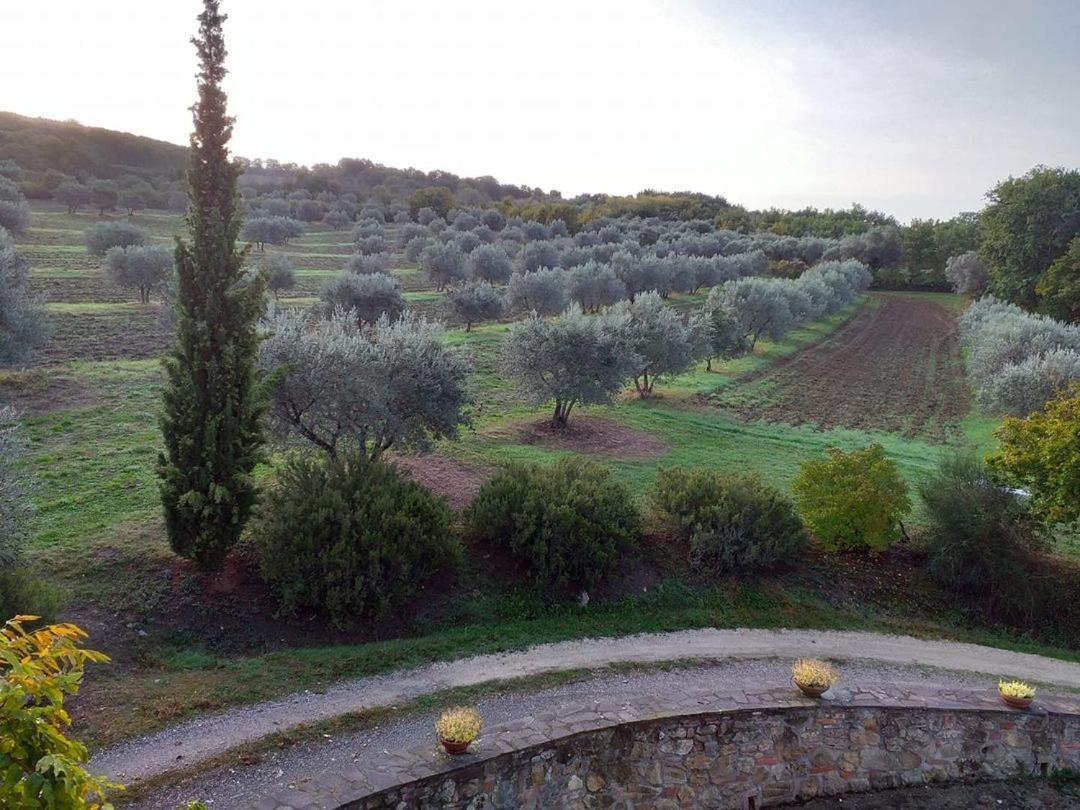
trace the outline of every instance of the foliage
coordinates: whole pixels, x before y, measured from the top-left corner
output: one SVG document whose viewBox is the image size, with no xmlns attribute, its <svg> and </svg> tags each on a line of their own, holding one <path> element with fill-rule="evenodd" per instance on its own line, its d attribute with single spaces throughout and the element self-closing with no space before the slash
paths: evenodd
<svg viewBox="0 0 1080 810">
<path fill-rule="evenodd" d="M 241 238 L 256 245 L 259 250 L 263 250 L 267 244 L 280 246 L 286 244 L 290 238 L 300 236 L 303 232 L 303 226 L 296 220 L 291 218 L 278 216 L 255 217 L 248 220 L 242 227 Z"/>
<path fill-rule="evenodd" d="M 189 241 L 178 240 L 176 250 L 177 284 L 177 343 L 166 363 L 167 380 L 161 426 L 166 451 L 159 456 L 160 487 L 168 536 L 173 550 L 209 570 L 219 567 L 242 531 L 257 497 L 252 472 L 261 455 L 264 399 L 255 365 L 258 348 L 256 322 L 263 308 L 263 284 L 241 285 L 245 252 L 236 247 L 242 219 L 238 210 L 237 179 L 240 169 L 227 155 L 232 123 L 226 112 L 226 97 L 221 87 L 225 51 L 218 0 L 205 0 L 195 43 L 200 62 L 198 78 L 199 100 L 193 109 L 195 128 L 191 138 Z"/>
<path fill-rule="evenodd" d="M 737 315 L 741 328 L 741 336 L 752 352 L 759 339 L 766 336 L 775 341 L 782 339 L 794 324 L 794 317 L 783 291 L 790 282 L 779 279 L 745 278 L 725 283 L 721 300 Z"/>
<path fill-rule="evenodd" d="M 627 346 L 637 361 L 633 373 L 635 387 L 641 397 L 648 396 L 659 379 L 677 375 L 687 370 L 693 362 L 700 347 L 693 328 L 682 320 L 676 311 L 666 306 L 656 291 L 639 294 L 632 302 L 623 301 L 607 309 L 611 314 L 626 318 L 624 330 Z"/>
<path fill-rule="evenodd" d="M 616 303 L 626 297 L 626 287 L 610 265 L 600 264 L 591 259 L 577 266 L 568 271 L 566 277 L 567 290 L 569 297 L 583 309 L 590 312 L 597 312 L 603 307 Z"/>
<path fill-rule="evenodd" d="M 0 227 L 0 366 L 13 365 L 24 362 L 32 356 L 34 350 L 43 344 L 49 336 L 43 308 L 40 299 L 33 294 L 27 264 L 4 229 Z"/>
<path fill-rule="evenodd" d="M 507 305 L 511 312 L 517 314 L 535 313 L 541 316 L 549 316 L 561 312 L 566 306 L 567 296 L 564 270 L 544 268 L 533 272 L 516 272 L 511 276 L 506 295 Z"/>
<path fill-rule="evenodd" d="M 661 470 L 657 475 L 650 499 L 657 512 L 672 521 L 682 540 L 689 545 L 692 568 L 714 575 L 765 569 L 793 559 L 806 545 L 806 532 L 790 501 L 756 477 L 728 475 L 706 468 L 672 468 Z"/>
<path fill-rule="evenodd" d="M 1029 700 L 1034 698 L 1036 694 L 1036 688 L 1022 681 L 1006 681 L 1003 679 L 999 681 L 999 691 L 1002 696 L 1024 700 Z"/>
<path fill-rule="evenodd" d="M 512 269 L 511 259 L 502 248 L 491 245 L 480 245 L 471 252 L 468 258 L 468 268 L 472 277 L 494 284 L 503 284 L 510 280 Z"/>
<path fill-rule="evenodd" d="M 379 273 L 385 273 L 393 267 L 393 255 L 387 252 L 369 254 L 353 253 L 347 261 L 344 268 L 347 272 L 361 275 Z"/>
<path fill-rule="evenodd" d="M 107 274 L 112 281 L 119 286 L 138 290 L 141 303 L 148 303 L 152 290 L 159 287 L 170 278 L 173 268 L 173 256 L 168 248 L 161 246 L 147 246 L 134 245 L 127 247 L 111 247 L 106 254 L 104 262 Z"/>
<path fill-rule="evenodd" d="M 420 267 L 436 285 L 438 290 L 443 290 L 449 285 L 456 282 L 466 280 L 468 272 L 465 260 L 465 256 L 455 245 L 434 243 L 425 248 L 419 258 Z"/>
<path fill-rule="evenodd" d="M 260 551 L 262 575 L 278 595 L 282 609 L 289 614 L 305 606 L 326 612 L 337 627 L 349 626 L 357 619 L 382 618 L 420 592 L 426 580 L 455 561 L 458 549 L 451 529 L 452 513 L 446 503 L 418 483 L 402 479 L 390 465 L 350 451 L 336 458 L 292 453 L 279 472 L 273 489 L 259 510 L 252 530 Z"/>
<path fill-rule="evenodd" d="M 0 175 L 0 228 L 15 234 L 20 235 L 24 233 L 29 222 L 29 209 L 22 192 L 16 185 L 4 177 Z"/>
<path fill-rule="evenodd" d="M 22 615 L 7 621 L 0 632 L 0 805 L 7 808 L 82 808 L 93 810 L 112 810 L 105 794 L 122 787 L 88 773 L 83 766 L 90 759 L 86 747 L 64 733 L 72 720 L 64 706 L 66 696 L 79 692 L 86 663 L 107 663 L 108 656 L 79 646 L 87 634 L 73 624 L 56 624 L 29 631 L 24 628 L 24 623 L 36 620 L 36 616 Z"/>
<path fill-rule="evenodd" d="M 964 295 L 980 296 L 985 290 L 988 280 L 988 272 L 986 267 L 980 259 L 975 251 L 969 251 L 948 258 L 945 268 L 945 276 L 952 285 L 955 292 Z"/>
<path fill-rule="evenodd" d="M 792 666 L 792 678 L 798 685 L 814 688 L 821 688 L 826 690 L 833 687 L 841 679 L 835 667 L 824 661 L 817 659 L 797 659 Z"/>
<path fill-rule="evenodd" d="M 882 446 L 875 443 L 862 450 L 847 452 L 835 447 L 828 449 L 829 459 L 810 459 L 801 466 L 792 486 L 798 508 L 810 528 L 828 550 L 885 549 L 897 538 L 900 521 L 911 508 L 907 487 L 895 463 L 887 457 Z"/>
<path fill-rule="evenodd" d="M 502 294 L 489 283 L 485 281 L 469 283 L 448 292 L 446 298 L 450 311 L 459 319 L 466 323 L 466 332 L 470 331 L 473 323 L 501 318 L 505 307 L 505 303 Z"/>
<path fill-rule="evenodd" d="M 293 261 L 286 255 L 275 253 L 266 256 L 261 263 L 260 268 L 267 289 L 277 298 L 281 292 L 295 288 L 297 281 Z"/>
<path fill-rule="evenodd" d="M 513 324 L 503 344 L 501 364 L 505 374 L 515 382 L 522 397 L 536 405 L 554 401 L 553 424 L 557 427 L 565 427 L 573 410 L 578 404 L 608 404 L 630 379 L 636 366 L 636 359 L 629 350 L 624 339 L 627 317 L 614 314 L 587 316 L 575 304 L 560 316 L 549 320 L 535 316 Z"/>
<path fill-rule="evenodd" d="M 269 334 L 260 346 L 260 367 L 278 377 L 272 396 L 271 420 L 280 435 L 296 435 L 335 457 L 341 447 L 364 448 L 373 460 L 390 447 L 426 449 L 433 438 L 454 437 L 466 418 L 467 395 L 464 386 L 470 367 L 457 350 L 443 343 L 441 326 L 409 315 L 392 324 L 384 319 L 359 329 L 350 313 L 338 313 L 312 323 L 301 311 L 284 311 L 276 314 L 267 326 Z"/>
<path fill-rule="evenodd" d="M 69 214 L 75 213 L 83 206 L 88 204 L 91 199 L 91 190 L 79 183 L 70 181 L 61 184 L 52 194 L 53 199 L 65 206 Z"/>
<path fill-rule="evenodd" d="M 345 271 L 338 274 L 321 288 L 320 297 L 330 311 L 352 313 L 358 327 L 376 322 L 384 316 L 392 320 L 398 319 L 406 310 L 407 306 L 397 281 L 389 275 L 379 272 L 361 275 Z"/>
<path fill-rule="evenodd" d="M 417 221 L 420 209 L 429 208 L 439 217 L 446 218 L 450 210 L 455 204 L 454 194 L 448 189 L 440 186 L 432 186 L 416 190 L 409 198 L 408 202 L 410 217 Z"/>
<path fill-rule="evenodd" d="M 86 231 L 84 238 L 88 254 L 103 256 L 113 247 L 125 248 L 131 246 L 140 246 L 145 244 L 147 238 L 145 233 L 139 228 L 127 222 L 119 221 L 97 222 Z"/>
<path fill-rule="evenodd" d="M 1000 448 L 987 459 L 991 468 L 1005 479 L 1031 492 L 1031 507 L 1035 514 L 1050 523 L 1070 523 L 1080 520 L 1080 382 L 1074 384 L 1046 403 L 1044 410 L 1023 418 L 1006 417 L 997 434 Z"/>
<path fill-rule="evenodd" d="M 1036 289 L 1041 276 L 1057 258 L 1065 254 L 1070 242 L 1080 234 L 1080 171 L 1038 166 L 1020 178 L 1010 178 L 1000 183 L 987 194 L 989 201 L 981 216 L 983 238 L 978 252 L 989 268 L 989 291 L 997 297 L 1031 309 L 1039 301 Z"/>
<path fill-rule="evenodd" d="M 1039 280 L 1036 286 L 1036 292 L 1039 298 L 1041 310 L 1056 318 L 1074 323 L 1080 322 L 1080 235 L 1070 242 L 1068 250 L 1055 260 Z"/>
<path fill-rule="evenodd" d="M 548 467 L 519 465 L 507 467 L 486 481 L 463 516 L 468 530 L 476 540 L 504 545 L 529 567 L 536 583 L 541 586 L 593 587 L 614 569 L 621 556 L 639 538 L 640 520 L 629 489 L 611 478 L 610 471 L 601 465 L 575 457 L 563 457 Z"/>
<path fill-rule="evenodd" d="M 706 368 L 711 372 L 713 359 L 730 359 L 749 352 L 751 347 L 734 306 L 725 298 L 723 289 L 715 286 L 710 291 L 703 309 L 698 318 L 691 322 L 698 332 L 698 339 L 702 346 L 702 352 L 706 359 Z"/>
<path fill-rule="evenodd" d="M 931 575 L 945 587 L 960 594 L 980 599 L 989 618 L 1013 618 L 1028 608 L 1031 600 L 1029 562 L 1041 547 L 1039 533 L 1023 502 L 1015 493 L 993 481 L 984 464 L 972 453 L 959 453 L 945 457 L 935 472 L 920 484 L 919 492 L 926 509 L 926 542 L 929 554 L 928 565 Z"/>
<path fill-rule="evenodd" d="M 483 726 L 483 719 L 478 710 L 472 707 L 452 707 L 445 710 L 435 722 L 435 729 L 440 740 L 463 743 L 471 743 L 478 738 Z"/>
<path fill-rule="evenodd" d="M 26 445 L 18 421 L 18 414 L 12 406 L 0 406 L 0 567 L 5 569 L 15 565 L 26 537 L 27 522 L 32 510 L 26 495 L 17 466 L 26 449 Z"/>
</svg>

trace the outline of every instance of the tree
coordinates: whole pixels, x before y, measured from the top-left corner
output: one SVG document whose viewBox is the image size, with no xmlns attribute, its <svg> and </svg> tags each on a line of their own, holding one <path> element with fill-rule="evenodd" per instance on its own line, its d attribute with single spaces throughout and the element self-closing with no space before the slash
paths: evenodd
<svg viewBox="0 0 1080 810">
<path fill-rule="evenodd" d="M 108 181 L 99 180 L 94 182 L 91 186 L 91 202 L 98 210 L 100 215 L 104 215 L 106 211 L 114 210 L 118 201 L 119 191 L 115 183 Z"/>
<path fill-rule="evenodd" d="M 464 254 L 451 244 L 444 244 L 434 243 L 424 249 L 419 258 L 421 268 L 437 286 L 438 291 L 442 291 L 449 285 L 467 278 L 467 271 Z"/>
<path fill-rule="evenodd" d="M 168 248 L 160 246 L 111 247 L 106 254 L 104 263 L 109 279 L 121 287 L 138 289 L 141 304 L 149 303 L 151 291 L 161 286 L 171 275 L 173 268 L 173 257 Z"/>
<path fill-rule="evenodd" d="M 945 268 L 945 277 L 953 286 L 955 293 L 965 295 L 980 296 L 985 290 L 988 278 L 987 269 L 975 251 L 968 251 L 959 255 L 951 256 L 947 260 Z"/>
<path fill-rule="evenodd" d="M 281 291 L 293 289 L 297 282 L 293 262 L 288 256 L 281 254 L 270 254 L 263 259 L 260 270 L 265 280 L 266 286 L 277 300 Z"/>
<path fill-rule="evenodd" d="M 337 209 L 331 209 L 325 215 L 322 220 L 323 224 L 335 230 L 340 230 L 348 226 L 351 221 L 349 217 L 344 211 Z"/>
<path fill-rule="evenodd" d="M 66 696 L 78 693 L 86 663 L 108 663 L 108 656 L 79 646 L 88 634 L 73 624 L 60 624 L 27 630 L 22 625 L 39 617 L 17 616 L 0 627 L 0 739 L 3 743 L 0 759 L 4 777 L 0 784 L 0 806 L 8 808 L 84 808 L 88 810 L 113 810 L 105 794 L 122 786 L 90 774 L 83 766 L 90 759 L 86 746 L 64 734 L 72 719 L 64 706 Z"/>
<path fill-rule="evenodd" d="M 274 217 L 257 217 L 247 221 L 244 225 L 241 236 L 246 241 L 254 243 L 259 250 L 264 250 L 265 245 L 282 245 L 287 243 L 289 239 L 301 235 L 304 227 L 297 221 L 289 218 L 272 216 Z"/>
<path fill-rule="evenodd" d="M 563 271 L 556 269 L 544 269 L 535 272 L 527 273 L 514 273 L 511 277 L 507 290 L 507 303 L 510 310 L 516 314 L 534 312 L 542 316 L 557 314 L 565 308 L 567 301 L 565 275 Z"/>
<path fill-rule="evenodd" d="M 344 269 L 348 272 L 362 275 L 367 274 L 388 272 L 393 267 L 393 255 L 387 252 L 368 254 L 356 253 L 351 255 L 347 261 Z"/>
<path fill-rule="evenodd" d="M 25 451 L 26 445 L 20 430 L 17 411 L 12 406 L 0 405 L 0 567 L 6 571 L 15 566 L 21 554 L 21 550 L 27 538 L 27 522 L 32 512 L 17 466 Z M 8 608 L 6 602 L 0 593 L 0 608 Z"/>
<path fill-rule="evenodd" d="M 53 199 L 65 206 L 68 214 L 73 214 L 91 201 L 91 190 L 82 185 L 74 182 L 64 182 L 53 193 Z"/>
<path fill-rule="evenodd" d="M 1038 299 L 1036 288 L 1041 276 L 1057 258 L 1065 253 L 1071 240 L 1080 235 L 1080 170 L 1051 169 L 1040 165 L 1021 177 L 1004 180 L 988 193 L 989 203 L 982 213 L 982 240 L 978 252 L 989 268 L 989 291 L 996 296 L 1028 308 L 1034 308 Z"/>
<path fill-rule="evenodd" d="M 749 352 L 751 347 L 737 313 L 733 307 L 726 299 L 721 288 L 715 287 L 710 291 L 701 315 L 690 323 L 698 330 L 698 335 L 706 361 L 706 370 L 711 372 L 713 359 L 730 359 Z"/>
<path fill-rule="evenodd" d="M 683 321 L 673 309 L 665 305 L 657 292 L 649 291 L 638 295 L 632 302 L 623 301 L 605 311 L 625 318 L 624 335 L 629 349 L 636 361 L 633 373 L 635 387 L 641 399 L 649 396 L 659 378 L 679 375 L 691 366 L 700 347 L 693 328 Z"/>
<path fill-rule="evenodd" d="M 303 200 L 296 207 L 295 216 L 299 221 L 312 223 L 320 221 L 325 216 L 325 209 L 321 202 L 313 200 Z"/>
<path fill-rule="evenodd" d="M 742 330 L 752 352 L 760 337 L 769 336 L 773 341 L 783 339 L 795 321 L 788 302 L 780 287 L 790 282 L 777 279 L 746 278 L 725 283 L 723 290 L 723 299 L 737 314 Z"/>
<path fill-rule="evenodd" d="M 480 245 L 471 252 L 468 258 L 468 267 L 472 277 L 493 284 L 504 284 L 509 281 L 512 271 L 512 266 L 510 258 L 502 248 L 492 245 Z"/>
<path fill-rule="evenodd" d="M 407 449 L 426 449 L 433 439 L 457 436 L 458 427 L 467 421 L 465 411 L 468 401 L 465 386 L 470 367 L 458 350 L 444 343 L 442 326 L 409 315 L 393 323 L 385 319 L 358 330 L 354 318 L 343 312 L 313 322 L 298 310 L 278 313 L 268 325 L 269 335 L 260 348 L 260 366 L 266 371 L 281 374 L 272 396 L 271 421 L 279 435 L 296 435 L 335 458 L 343 447 L 356 449 L 374 460 L 392 446 Z"/>
<path fill-rule="evenodd" d="M 29 222 L 29 209 L 22 191 L 13 183 L 0 175 L 0 227 L 14 234 L 23 234 Z"/>
<path fill-rule="evenodd" d="M 637 368 L 637 358 L 628 347 L 625 338 L 628 316 L 624 314 L 585 315 L 579 306 L 573 305 L 560 316 L 549 320 L 533 317 L 513 324 L 503 345 L 501 364 L 507 376 L 514 380 L 521 395 L 535 406 L 554 401 L 552 422 L 555 427 L 565 428 L 572 410 L 579 404 L 607 404 L 627 384 Z"/>
<path fill-rule="evenodd" d="M 417 190 L 409 197 L 409 213 L 412 218 L 424 224 L 428 224 L 418 217 L 422 209 L 431 209 L 437 216 L 445 219 L 455 204 L 454 196 L 449 189 L 439 186 L 433 186 Z"/>
<path fill-rule="evenodd" d="M 999 449 L 987 459 L 989 467 L 1011 483 L 1030 491 L 1032 511 L 1048 523 L 1071 523 L 1080 520 L 1080 383 L 1075 383 L 1045 405 L 1044 409 L 1024 418 L 1006 417 L 996 434 L 999 440 Z"/>
<path fill-rule="evenodd" d="M 145 232 L 130 223 L 114 221 L 96 223 L 84 233 L 84 240 L 88 254 L 104 256 L 110 249 L 116 247 L 124 248 L 145 244 L 147 238 Z"/>
<path fill-rule="evenodd" d="M 583 264 L 576 266 L 567 272 L 567 285 L 569 297 L 587 311 L 595 313 L 603 307 L 616 303 L 626 297 L 626 287 L 610 265 L 602 264 L 590 260 Z"/>
<path fill-rule="evenodd" d="M 127 212 L 129 216 L 133 216 L 136 211 L 146 208 L 146 200 L 142 195 L 134 191 L 124 191 L 119 193 L 118 198 L 118 204 Z"/>
<path fill-rule="evenodd" d="M 0 226 L 0 366 L 13 365 L 24 362 L 32 355 L 33 351 L 44 343 L 47 338 L 45 315 L 41 302 L 31 291 L 29 274 L 27 264 L 4 229 Z"/>
<path fill-rule="evenodd" d="M 227 154 L 232 127 L 223 90 L 225 48 L 218 0 L 204 0 L 198 35 L 193 41 L 199 56 L 198 101 L 193 109 L 195 127 L 190 142 L 188 240 L 178 239 L 175 257 L 177 273 L 177 343 L 166 363 L 167 377 L 161 426 L 166 451 L 159 457 L 160 488 L 168 536 L 173 550 L 205 568 L 218 568 L 242 532 L 258 495 L 252 471 L 260 459 L 263 440 L 260 422 L 265 408 L 261 381 L 255 365 L 259 342 L 256 323 L 263 309 L 263 284 L 242 284 L 245 250 L 236 247 L 241 225 L 236 182 L 241 168 Z"/>
<path fill-rule="evenodd" d="M 907 487 L 895 462 L 887 457 L 881 445 L 872 444 L 863 449 L 846 452 L 836 447 L 828 448 L 829 459 L 810 459 L 802 464 L 792 486 L 799 511 L 825 548 L 831 551 L 867 548 L 880 551 L 888 547 L 902 531 L 901 520 L 911 508 Z"/>
<path fill-rule="evenodd" d="M 1039 297 L 1040 309 L 1054 317 L 1075 323 L 1080 322 L 1080 235 L 1071 241 L 1067 251 L 1051 264 L 1036 286 L 1036 292 Z"/>
<path fill-rule="evenodd" d="M 476 322 L 498 319 L 503 314 L 505 303 L 502 294 L 488 282 L 473 282 L 451 290 L 446 296 L 446 300 L 452 313 L 459 319 L 466 323 L 466 332 L 471 331 L 471 326 Z"/>
<path fill-rule="evenodd" d="M 344 272 L 325 284 L 320 292 L 320 297 L 331 311 L 351 313 L 358 327 L 375 322 L 385 316 L 394 321 L 406 310 L 406 304 L 397 281 L 384 273 L 357 274 Z"/>
</svg>

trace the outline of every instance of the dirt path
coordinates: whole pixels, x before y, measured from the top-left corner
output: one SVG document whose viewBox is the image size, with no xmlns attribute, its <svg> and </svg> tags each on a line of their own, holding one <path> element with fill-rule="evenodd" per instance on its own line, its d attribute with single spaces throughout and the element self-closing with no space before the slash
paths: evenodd
<svg viewBox="0 0 1080 810">
<path fill-rule="evenodd" d="M 813 656 L 847 660 L 867 660 L 1015 677 L 1080 689 L 1080 664 L 971 644 L 860 632 L 743 629 L 731 630 L 706 629 L 606 639 L 587 639 L 541 645 L 520 652 L 479 656 L 338 684 L 319 694 L 305 692 L 200 718 L 98 753 L 91 761 L 92 771 L 129 783 L 190 766 L 273 733 L 362 710 L 397 705 L 440 690 L 560 671 L 594 669 L 617 663 L 651 664 L 690 659 L 713 661 Z"/>
<path fill-rule="evenodd" d="M 718 405 L 733 409 L 745 418 L 792 424 L 810 423 L 824 428 L 839 427 L 880 430 L 944 441 L 969 411 L 971 401 L 958 348 L 956 316 L 946 308 L 927 298 L 893 295 L 881 297 L 881 306 L 865 309 L 849 323 L 822 341 L 783 359 L 760 374 L 750 376 L 719 396 Z"/>
</svg>

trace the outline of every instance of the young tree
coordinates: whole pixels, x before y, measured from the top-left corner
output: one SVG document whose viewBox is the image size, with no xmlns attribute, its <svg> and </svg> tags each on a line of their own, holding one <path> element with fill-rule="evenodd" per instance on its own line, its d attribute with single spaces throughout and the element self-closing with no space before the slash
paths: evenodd
<svg viewBox="0 0 1080 810">
<path fill-rule="evenodd" d="M 144 304 L 149 303 L 151 292 L 162 285 L 171 275 L 173 268 L 173 257 L 168 248 L 160 246 L 111 247 L 106 254 L 104 263 L 109 279 L 119 286 L 138 290 L 140 302 Z"/>
<path fill-rule="evenodd" d="M 730 359 L 746 353 L 751 349 L 750 345 L 736 311 L 726 299 L 721 288 L 716 287 L 711 289 L 702 312 L 691 323 L 698 331 L 698 337 L 706 362 L 706 370 L 711 372 L 713 359 Z"/>
<path fill-rule="evenodd" d="M 625 338 L 628 316 L 624 314 L 585 315 L 578 305 L 572 305 L 561 316 L 551 319 L 532 317 L 513 325 L 503 345 L 502 366 L 509 377 L 515 381 L 522 396 L 536 406 L 554 401 L 553 426 L 565 428 L 572 410 L 579 404 L 607 404 L 626 385 L 636 370 L 638 358 L 629 350 Z"/>
<path fill-rule="evenodd" d="M 0 366 L 13 365 L 24 362 L 32 355 L 33 351 L 44 343 L 47 338 L 45 314 L 40 301 L 31 291 L 27 264 L 4 229 L 0 226 Z"/>
<path fill-rule="evenodd" d="M 683 321 L 673 309 L 665 305 L 657 292 L 649 291 L 638 295 L 633 302 L 625 301 L 608 308 L 606 312 L 626 319 L 623 329 L 628 348 L 637 361 L 633 373 L 635 387 L 640 397 L 645 398 L 651 394 L 656 383 L 661 377 L 677 375 L 689 369 L 701 348 L 695 329 Z"/>
<path fill-rule="evenodd" d="M 266 256 L 261 263 L 260 270 L 264 277 L 266 286 L 277 300 L 281 291 L 293 289 L 297 282 L 293 262 L 288 256 L 274 253 Z"/>
<path fill-rule="evenodd" d="M 313 322 L 300 311 L 282 311 L 269 324 L 269 335 L 260 348 L 260 366 L 267 372 L 281 369 L 282 375 L 273 392 L 271 415 L 274 428 L 283 435 L 297 435 L 335 458 L 344 447 L 376 459 L 391 446 L 424 450 L 434 438 L 455 437 L 459 426 L 466 422 L 466 380 L 470 367 L 458 350 L 442 341 L 442 327 L 420 318 L 407 316 L 393 323 L 385 319 L 359 330 L 349 313 L 335 313 L 326 319 Z"/>
<path fill-rule="evenodd" d="M 466 332 L 471 331 L 471 326 L 476 322 L 499 319 L 505 308 L 503 295 L 488 282 L 472 282 L 449 291 L 445 297 L 451 312 L 466 323 Z"/>
<path fill-rule="evenodd" d="M 396 321 L 406 309 L 406 304 L 397 281 L 384 273 L 358 274 L 344 272 L 325 284 L 320 293 L 320 297 L 330 312 L 350 312 L 355 320 L 357 327 L 373 323 L 383 317 Z"/>
<path fill-rule="evenodd" d="M 245 251 L 236 247 L 241 225 L 236 184 L 241 167 L 227 155 L 232 126 L 221 84 L 225 74 L 225 48 L 218 0 L 205 0 L 194 40 L 200 63 L 188 176 L 190 203 L 187 219 L 190 241 L 178 239 L 175 258 L 177 273 L 177 343 L 166 363 L 167 378 L 161 427 L 166 450 L 159 458 L 160 489 L 171 548 L 205 568 L 218 568 L 241 534 L 258 494 L 251 472 L 261 457 L 264 402 L 256 361 L 259 342 L 256 323 L 263 309 L 263 284 L 241 284 Z"/>
</svg>

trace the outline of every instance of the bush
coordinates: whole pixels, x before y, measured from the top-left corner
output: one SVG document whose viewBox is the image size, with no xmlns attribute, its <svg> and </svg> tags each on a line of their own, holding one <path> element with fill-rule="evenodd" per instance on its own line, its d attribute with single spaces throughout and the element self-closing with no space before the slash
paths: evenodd
<svg viewBox="0 0 1080 810">
<path fill-rule="evenodd" d="M 1011 617 L 1030 606 L 1031 595 L 1027 565 L 1042 544 L 1037 528 L 1024 504 L 1013 492 L 996 484 L 981 461 L 971 453 L 945 457 L 936 472 L 920 484 L 919 491 L 926 508 L 926 538 L 929 554 L 928 567 L 932 576 L 950 590 L 980 599 L 991 617 Z"/>
<path fill-rule="evenodd" d="M 846 452 L 834 447 L 829 449 L 829 460 L 813 459 L 803 463 L 792 485 L 799 511 L 813 532 L 829 551 L 861 549 L 884 550 L 896 539 L 902 518 L 911 508 L 907 487 L 893 461 L 887 458 L 881 445 L 873 444 L 864 449 Z"/>
<path fill-rule="evenodd" d="M 478 540 L 507 545 L 512 553 L 529 566 L 538 585 L 592 587 L 614 568 L 621 554 L 639 536 L 640 520 L 630 492 L 625 486 L 612 480 L 609 471 L 598 464 L 574 457 L 565 457 L 548 467 L 519 465 L 510 466 L 486 481 L 463 517 L 470 534 Z"/>
<path fill-rule="evenodd" d="M 286 462 L 256 518 L 253 534 L 260 549 L 262 575 L 278 595 L 284 612 L 306 607 L 326 612 L 337 627 L 348 627 L 357 619 L 380 618 L 418 593 L 430 576 L 454 562 L 458 552 L 451 529 L 452 513 L 444 501 L 416 482 L 401 479 L 391 466 L 351 453 L 336 459 L 306 454 L 294 454 Z"/>
<path fill-rule="evenodd" d="M 691 562 L 694 568 L 718 575 L 741 571 L 765 569 L 795 557 L 806 545 L 806 532 L 790 501 L 755 477 L 727 475 L 712 470 L 672 468 L 658 472 L 651 496 L 656 511 L 672 521 L 682 540 L 689 545 Z"/>
</svg>

